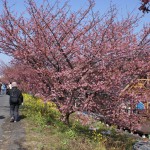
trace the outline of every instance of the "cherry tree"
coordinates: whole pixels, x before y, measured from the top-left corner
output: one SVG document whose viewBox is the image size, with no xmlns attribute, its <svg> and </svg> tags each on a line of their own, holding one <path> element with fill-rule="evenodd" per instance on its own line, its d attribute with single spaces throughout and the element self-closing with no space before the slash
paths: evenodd
<svg viewBox="0 0 150 150">
<path fill-rule="evenodd" d="M 57 0 L 56 3 L 52 4 L 46 1 L 39 7 L 32 1 L 27 1 L 27 8 L 28 16 L 26 19 L 24 15 L 16 16 L 10 10 L 5 0 L 4 5 L 4 11 L 0 18 L 0 50 L 14 57 L 16 65 L 14 69 L 15 71 L 14 76 L 17 72 L 16 80 L 19 79 L 25 84 L 24 89 L 28 92 L 30 91 L 34 94 L 38 93 L 45 100 L 53 100 L 62 114 L 62 120 L 68 124 L 70 114 L 76 111 L 87 111 L 100 113 L 108 118 L 111 123 L 128 124 L 130 117 L 127 113 L 122 113 L 120 110 L 120 106 L 124 100 L 132 96 L 128 96 L 124 98 L 119 97 L 121 90 L 132 80 L 143 74 L 144 76 L 150 69 L 150 43 L 149 36 L 150 30 L 149 26 L 145 26 L 139 34 L 134 33 L 134 28 L 137 26 L 138 18 L 130 15 L 126 18 L 120 20 L 116 19 L 117 11 L 113 6 L 107 13 L 100 17 L 98 13 L 93 12 L 94 1 L 90 0 L 86 9 L 81 9 L 76 12 L 72 12 L 66 2 L 61 8 Z M 136 115 L 132 114 L 132 125 L 137 121 Z"/>
</svg>

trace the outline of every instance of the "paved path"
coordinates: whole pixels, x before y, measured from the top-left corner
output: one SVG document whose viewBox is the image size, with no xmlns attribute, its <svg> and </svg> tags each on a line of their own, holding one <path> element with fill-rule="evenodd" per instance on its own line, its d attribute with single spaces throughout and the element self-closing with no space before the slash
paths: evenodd
<svg viewBox="0 0 150 150">
<path fill-rule="evenodd" d="M 3 136 L 2 127 L 3 122 L 4 124 L 5 119 L 9 117 L 9 96 L 7 95 L 4 96 L 0 95 L 0 142 L 2 139 L 2 134 Z"/>
<path fill-rule="evenodd" d="M 27 150 L 22 147 L 22 143 L 24 142 L 25 132 L 24 128 L 23 127 L 22 120 L 21 120 L 18 122 L 14 123 L 10 123 L 10 119 L 9 114 L 10 110 L 9 109 L 9 96 L 7 95 L 0 95 L 0 150 Z"/>
</svg>

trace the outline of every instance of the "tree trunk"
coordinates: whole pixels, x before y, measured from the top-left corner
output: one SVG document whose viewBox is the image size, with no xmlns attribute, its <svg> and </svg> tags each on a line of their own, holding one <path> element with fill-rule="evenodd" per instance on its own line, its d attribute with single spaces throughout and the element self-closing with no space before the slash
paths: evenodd
<svg viewBox="0 0 150 150">
<path fill-rule="evenodd" d="M 66 114 L 62 114 L 61 119 L 61 121 L 67 125 L 69 125 L 69 119 L 70 113 L 68 111 Z"/>
</svg>

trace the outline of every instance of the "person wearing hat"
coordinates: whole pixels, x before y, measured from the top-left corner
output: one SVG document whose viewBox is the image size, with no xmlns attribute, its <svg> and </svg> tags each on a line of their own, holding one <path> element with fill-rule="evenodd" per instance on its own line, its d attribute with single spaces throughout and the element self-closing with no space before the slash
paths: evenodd
<svg viewBox="0 0 150 150">
<path fill-rule="evenodd" d="M 10 122 L 15 122 L 19 121 L 19 107 L 23 102 L 23 97 L 22 92 L 18 89 L 17 84 L 16 82 L 12 82 L 11 86 L 12 86 L 11 90 L 10 88 L 7 94 L 11 97 L 9 98 L 10 108 L 10 115 L 11 117 Z"/>
</svg>

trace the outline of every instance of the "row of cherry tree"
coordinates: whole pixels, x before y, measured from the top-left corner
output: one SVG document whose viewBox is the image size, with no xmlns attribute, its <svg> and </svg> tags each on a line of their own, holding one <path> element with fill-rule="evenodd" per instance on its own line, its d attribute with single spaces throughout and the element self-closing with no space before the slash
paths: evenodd
<svg viewBox="0 0 150 150">
<path fill-rule="evenodd" d="M 122 89 L 132 80 L 141 76 L 145 76 L 150 70 L 150 38 L 149 40 L 150 29 L 149 25 L 143 27 L 143 28 L 139 33 L 135 33 L 135 29 L 138 25 L 139 18 L 128 14 L 127 18 L 117 19 L 117 11 L 115 7 L 111 7 L 107 13 L 101 16 L 96 12 L 93 11 L 94 4 L 94 0 L 88 0 L 88 5 L 86 9 L 81 9 L 75 12 L 72 11 L 67 3 L 61 6 L 57 0 L 53 4 L 48 1 L 43 1 L 42 6 L 37 6 L 35 2 L 29 0 L 26 2 L 27 8 L 27 15 L 16 15 L 8 6 L 7 2 L 4 0 L 4 10 L 0 17 L 0 51 L 14 57 L 13 58 L 12 65 L 3 67 L 3 73 L 6 81 L 16 80 L 19 84 L 23 91 L 35 94 L 43 98 L 44 101 L 51 100 L 55 103 L 62 114 L 62 120 L 67 123 L 69 123 L 69 117 L 73 112 L 80 111 L 90 111 L 100 113 L 110 119 L 112 123 L 116 123 L 121 125 L 125 124 L 129 124 L 129 118 L 131 123 L 135 125 L 138 120 L 137 116 L 133 114 L 128 115 L 125 111 L 120 111 L 120 105 L 124 100 L 128 100 L 129 96 L 123 97 L 119 96 Z"/>
</svg>

